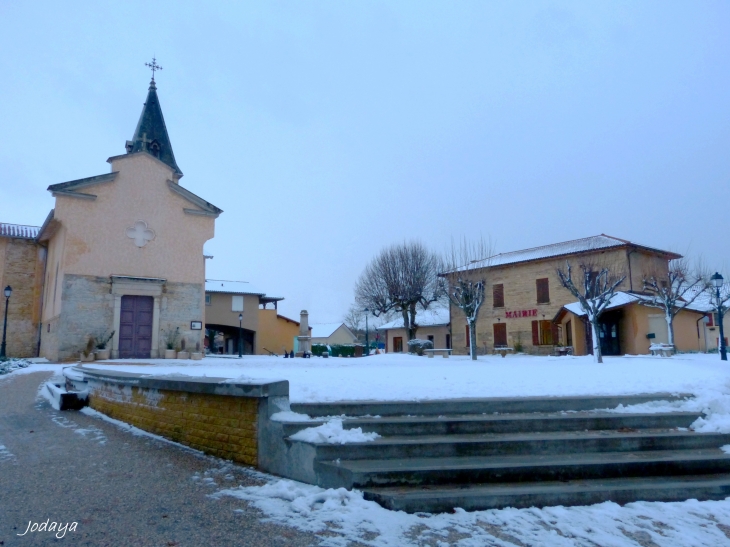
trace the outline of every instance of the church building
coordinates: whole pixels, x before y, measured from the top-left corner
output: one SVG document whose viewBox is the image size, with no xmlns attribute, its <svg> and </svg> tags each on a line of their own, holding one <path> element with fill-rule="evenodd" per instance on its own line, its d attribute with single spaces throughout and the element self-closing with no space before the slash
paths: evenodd
<svg viewBox="0 0 730 547">
<path fill-rule="evenodd" d="M 176 161 L 164 120 L 153 76 L 133 138 L 126 142 L 125 153 L 109 158 L 110 172 L 49 186 L 48 190 L 55 198 L 55 206 L 36 234 L 31 228 L 8 225 L 0 232 L 0 283 L 12 285 L 14 293 L 10 300 L 8 323 L 15 331 L 8 331 L 8 354 L 18 356 L 38 355 L 53 360 L 76 359 L 90 339 L 109 339 L 112 358 L 154 358 L 163 355 L 167 338 L 185 339 L 188 349 L 204 348 L 205 282 L 204 243 L 214 237 L 215 220 L 222 210 L 179 185 L 183 174 Z M 11 260 L 11 255 L 24 257 L 23 263 Z"/>
</svg>

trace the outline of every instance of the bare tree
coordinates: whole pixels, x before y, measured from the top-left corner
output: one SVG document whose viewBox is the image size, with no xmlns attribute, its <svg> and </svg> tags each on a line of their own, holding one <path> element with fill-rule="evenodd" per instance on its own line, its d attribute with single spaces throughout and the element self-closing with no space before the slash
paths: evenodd
<svg viewBox="0 0 730 547">
<path fill-rule="evenodd" d="M 469 343 L 471 360 L 477 360 L 477 349 L 476 328 L 479 310 L 484 302 L 490 257 L 493 255 L 493 249 L 490 242 L 482 237 L 478 240 L 470 241 L 463 238 L 458 245 L 453 241 L 443 260 L 444 264 L 444 271 L 442 275 L 446 282 L 445 290 L 450 302 L 464 313 L 469 329 Z"/>
<path fill-rule="evenodd" d="M 413 241 L 394 245 L 383 250 L 366 266 L 355 287 L 356 304 L 363 308 L 368 308 L 375 317 L 394 311 L 401 314 L 410 340 L 414 338 L 418 327 L 416 319 L 418 305 L 425 309 L 440 298 L 442 290 L 438 274 L 440 270 L 440 257 L 429 250 L 421 242 Z"/>
<path fill-rule="evenodd" d="M 578 266 L 582 272 L 583 279 L 578 281 L 577 286 L 572 279 L 572 268 L 570 263 L 566 261 L 566 270 L 559 268 L 556 271 L 562 286 L 577 298 L 591 325 L 594 362 L 603 363 L 601 351 L 599 333 L 599 318 L 609 304 L 616 291 L 617 287 L 626 279 L 625 275 L 612 273 L 610 268 L 605 266 L 600 268 L 591 263 L 582 263 Z"/>
<path fill-rule="evenodd" d="M 643 274 L 643 288 L 651 295 L 648 299 L 639 301 L 643 305 L 663 309 L 668 331 L 668 344 L 674 345 L 673 319 L 682 310 L 686 308 L 698 298 L 706 288 L 709 281 L 706 273 L 701 265 L 691 268 L 686 257 L 670 261 L 666 272 L 653 272 Z"/>
<path fill-rule="evenodd" d="M 364 329 L 365 313 L 361 307 L 356 304 L 352 304 L 347 313 L 342 319 L 345 324 L 359 339 Z"/>
</svg>

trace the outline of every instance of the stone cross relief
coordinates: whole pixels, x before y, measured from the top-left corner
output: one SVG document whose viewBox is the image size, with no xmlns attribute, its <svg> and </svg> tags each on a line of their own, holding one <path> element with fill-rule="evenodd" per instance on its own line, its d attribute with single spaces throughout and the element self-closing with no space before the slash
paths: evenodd
<svg viewBox="0 0 730 547">
<path fill-rule="evenodd" d="M 153 230 L 149 229 L 147 223 L 139 219 L 134 225 L 126 230 L 127 237 L 134 240 L 135 245 L 140 248 L 144 247 L 147 243 L 155 238 L 155 233 Z"/>
</svg>

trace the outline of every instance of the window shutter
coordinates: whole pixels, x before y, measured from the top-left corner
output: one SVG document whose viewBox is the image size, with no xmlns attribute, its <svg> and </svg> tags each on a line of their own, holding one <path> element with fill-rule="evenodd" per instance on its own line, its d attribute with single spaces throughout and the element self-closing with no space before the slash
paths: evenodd
<svg viewBox="0 0 730 547">
<path fill-rule="evenodd" d="M 707 317 L 708 317 L 708 321 L 707 326 L 710 327 L 714 326 L 714 322 L 713 321 L 714 317 L 714 313 L 710 313 Z"/>
<path fill-rule="evenodd" d="M 530 323 L 532 323 L 532 341 L 533 345 L 537 346 L 541 345 L 539 343 L 539 332 L 538 321 L 534 320 Z"/>
<path fill-rule="evenodd" d="M 470 338 L 469 325 L 467 324 L 465 329 L 466 335 L 465 340 L 466 338 L 466 346 L 469 347 L 470 347 Z"/>
<path fill-rule="evenodd" d="M 536 279 L 537 304 L 549 303 L 550 299 L 549 294 L 549 279 L 547 278 Z"/>
<path fill-rule="evenodd" d="M 552 344 L 555 345 L 561 343 L 561 339 L 560 341 L 559 338 L 558 326 L 556 323 L 552 323 L 551 325 L 552 339 Z"/>
<path fill-rule="evenodd" d="M 493 308 L 499 308 L 504 307 L 504 284 L 494 284 L 493 287 Z"/>
</svg>

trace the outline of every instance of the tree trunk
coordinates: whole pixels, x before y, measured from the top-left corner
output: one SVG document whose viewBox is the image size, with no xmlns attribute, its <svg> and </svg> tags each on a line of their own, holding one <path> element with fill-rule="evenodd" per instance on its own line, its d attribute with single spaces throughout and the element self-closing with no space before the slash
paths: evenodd
<svg viewBox="0 0 730 547">
<path fill-rule="evenodd" d="M 416 338 L 417 327 L 415 325 L 416 308 L 416 304 L 414 303 L 410 305 L 410 309 L 405 313 L 410 313 L 409 321 L 408 334 L 408 339 L 411 340 Z"/>
<path fill-rule="evenodd" d="M 596 320 L 591 321 L 592 336 L 594 361 L 596 363 L 603 363 L 600 342 L 598 321 Z"/>
<path fill-rule="evenodd" d="M 674 340 L 673 321 L 673 317 L 671 313 L 665 313 L 665 319 L 667 323 L 668 335 L 668 344 L 674 346 Z"/>
<path fill-rule="evenodd" d="M 477 360 L 477 352 L 476 329 L 476 321 L 469 321 L 470 347 L 470 355 L 472 360 Z"/>
</svg>

